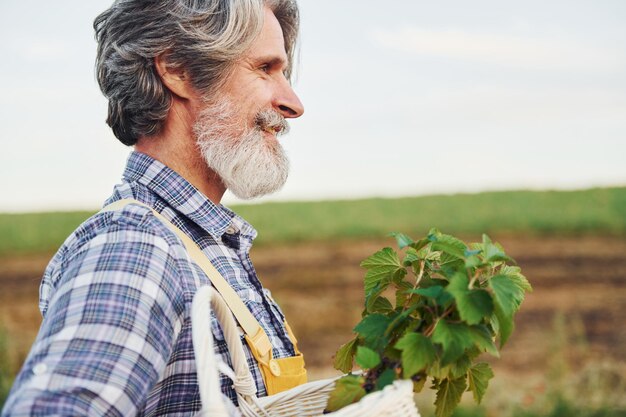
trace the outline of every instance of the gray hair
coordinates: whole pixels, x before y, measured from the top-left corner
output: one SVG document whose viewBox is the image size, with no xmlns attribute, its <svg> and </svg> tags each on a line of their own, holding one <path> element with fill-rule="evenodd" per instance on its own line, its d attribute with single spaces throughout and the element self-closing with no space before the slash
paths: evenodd
<svg viewBox="0 0 626 417">
<path fill-rule="evenodd" d="M 171 104 L 172 94 L 163 84 L 154 65 L 154 58 L 163 54 L 168 67 L 185 71 L 193 87 L 206 96 L 218 90 L 230 73 L 234 63 L 249 47 L 261 30 L 263 22 L 263 8 L 267 5 L 272 11 L 282 27 L 288 59 L 286 74 L 289 80 L 292 72 L 294 51 L 299 29 L 299 14 L 296 0 L 116 0 L 110 8 L 99 15 L 94 22 L 95 36 L 98 43 L 96 62 L 96 76 L 102 92 L 109 101 L 107 123 L 117 138 L 126 145 L 134 145 L 140 137 L 157 135 L 161 130 Z"/>
</svg>

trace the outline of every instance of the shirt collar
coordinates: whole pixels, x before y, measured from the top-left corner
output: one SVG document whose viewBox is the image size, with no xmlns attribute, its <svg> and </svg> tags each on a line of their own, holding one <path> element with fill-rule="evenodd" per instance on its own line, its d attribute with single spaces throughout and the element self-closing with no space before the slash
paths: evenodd
<svg viewBox="0 0 626 417">
<path fill-rule="evenodd" d="M 256 232 L 252 226 L 233 212 L 222 205 L 216 205 L 180 175 L 160 162 L 147 155 L 137 152 L 131 152 L 122 178 L 129 182 L 136 182 L 145 186 L 166 201 L 168 205 L 191 220 L 217 240 L 223 235 L 230 226 L 239 229 L 252 240 L 256 236 Z"/>
</svg>

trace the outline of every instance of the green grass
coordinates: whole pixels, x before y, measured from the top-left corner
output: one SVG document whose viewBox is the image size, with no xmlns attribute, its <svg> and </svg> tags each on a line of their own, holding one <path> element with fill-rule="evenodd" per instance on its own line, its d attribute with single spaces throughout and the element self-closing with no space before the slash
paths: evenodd
<svg viewBox="0 0 626 417">
<path fill-rule="evenodd" d="M 50 213 L 0 214 L 0 255 L 7 255 L 40 252 L 54 252 L 75 228 L 92 214 L 92 212 L 53 212 Z"/>
<path fill-rule="evenodd" d="M 314 202 L 269 203 L 254 205 L 239 205 L 232 208 L 253 224 L 259 232 L 258 244 L 312 240 L 351 239 L 381 237 L 392 231 L 401 231 L 416 237 L 424 235 L 430 227 L 436 227 L 445 232 L 454 234 L 507 232 L 534 234 L 565 234 L 598 233 L 626 236 L 626 187 L 593 189 L 580 191 L 519 191 L 472 194 L 443 195 L 389 199 L 380 198 L 357 200 Z M 0 214 L 0 255 L 51 251 L 58 247 L 72 230 L 92 213 L 86 212 L 64 213 Z"/>
<path fill-rule="evenodd" d="M 579 191 L 550 191 L 544 192 L 522 191 L 430 196 L 392 199 L 373 199 L 308 203 L 270 203 L 259 206 L 238 206 L 237 211 L 259 229 L 261 242 L 370 237 L 381 237 L 392 231 L 400 231 L 417 237 L 426 234 L 431 227 L 436 227 L 448 234 L 514 232 L 546 234 L 551 233 L 597 233 L 626 234 L 626 188 L 608 188 Z"/>
</svg>

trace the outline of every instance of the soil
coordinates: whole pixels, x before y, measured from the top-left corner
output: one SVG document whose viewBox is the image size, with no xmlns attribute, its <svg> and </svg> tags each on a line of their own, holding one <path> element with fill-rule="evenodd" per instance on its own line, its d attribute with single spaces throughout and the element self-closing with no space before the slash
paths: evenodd
<svg viewBox="0 0 626 417">
<path fill-rule="evenodd" d="M 585 361 L 600 359 L 626 363 L 626 238 L 597 236 L 565 237 L 494 236 L 517 262 L 535 290 L 528 295 L 516 319 L 516 329 L 511 339 L 502 351 L 500 359 L 490 360 L 496 368 L 514 375 L 544 373 L 554 362 L 555 356 L 564 359 L 574 366 L 583 366 Z M 393 246 L 394 242 L 388 239 L 379 241 L 315 242 L 253 248 L 252 257 L 259 275 L 283 309 L 299 340 L 313 378 L 333 374 L 332 358 L 338 347 L 352 337 L 351 330 L 360 319 L 363 303 L 362 280 L 365 272 L 358 265 L 365 258 L 384 246 Z M 8 350 L 14 362 L 21 363 L 37 333 L 40 317 L 37 307 L 39 281 L 50 254 L 0 259 L 0 323 L 8 332 Z M 478 240 L 476 236 L 465 236 L 465 240 Z"/>
</svg>

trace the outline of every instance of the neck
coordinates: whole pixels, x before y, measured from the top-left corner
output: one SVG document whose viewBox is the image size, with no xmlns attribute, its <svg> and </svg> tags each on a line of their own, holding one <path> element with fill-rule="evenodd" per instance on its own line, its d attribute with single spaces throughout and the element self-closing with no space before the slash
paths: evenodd
<svg viewBox="0 0 626 417">
<path fill-rule="evenodd" d="M 193 123 L 190 119 L 189 113 L 179 100 L 174 99 L 163 129 L 159 134 L 148 137 L 141 137 L 135 146 L 135 151 L 145 154 L 157 160 L 176 172 L 184 178 L 215 204 L 220 203 L 226 188 L 218 175 L 207 166 L 196 143 L 192 129 Z"/>
</svg>

